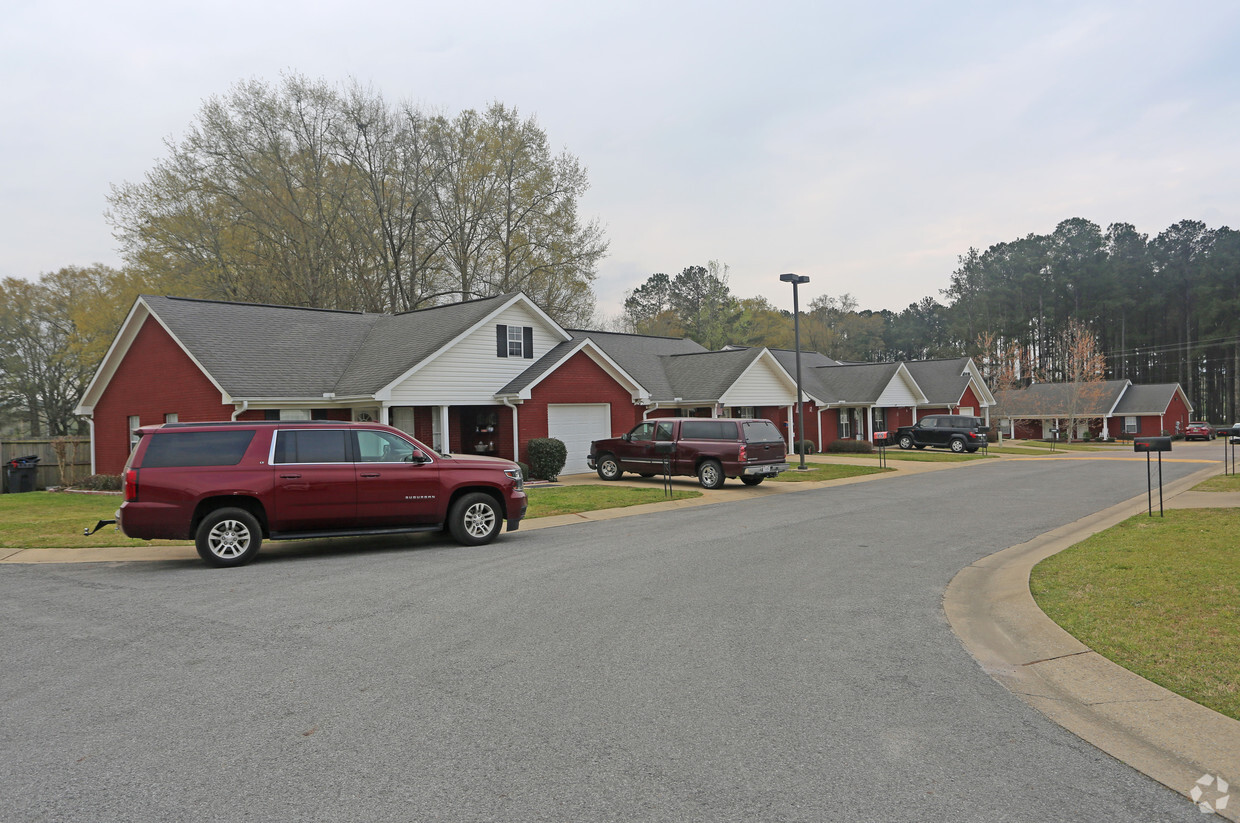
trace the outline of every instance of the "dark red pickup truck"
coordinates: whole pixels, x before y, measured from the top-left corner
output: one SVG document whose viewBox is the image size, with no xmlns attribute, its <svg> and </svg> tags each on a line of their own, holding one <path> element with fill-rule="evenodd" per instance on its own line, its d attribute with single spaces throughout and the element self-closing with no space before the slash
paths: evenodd
<svg viewBox="0 0 1240 823">
<path fill-rule="evenodd" d="M 587 463 L 605 480 L 617 480 L 626 470 L 647 477 L 663 473 L 665 464 L 672 475 L 697 476 L 702 487 L 713 489 L 722 486 L 726 477 L 738 477 L 747 485 L 757 485 L 765 479 L 788 469 L 785 444 L 775 423 L 764 419 L 657 418 L 643 422 L 621 437 L 593 441 Z"/>
<path fill-rule="evenodd" d="M 516 530 L 527 509 L 520 468 L 513 462 L 490 457 L 439 455 L 397 429 L 377 424 L 256 422 L 180 423 L 143 427 L 126 467 L 124 501 L 116 517 L 124 534 L 141 539 L 195 539 L 199 555 L 212 566 L 237 566 L 252 560 L 263 539 L 286 539 L 446 530 L 461 544 L 476 545 L 493 541 L 506 520 L 508 530 Z"/>
</svg>

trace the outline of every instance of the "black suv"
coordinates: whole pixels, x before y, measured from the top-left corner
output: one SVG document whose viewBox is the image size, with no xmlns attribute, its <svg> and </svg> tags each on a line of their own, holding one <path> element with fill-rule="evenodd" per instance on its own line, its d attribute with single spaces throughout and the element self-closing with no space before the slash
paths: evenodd
<svg viewBox="0 0 1240 823">
<path fill-rule="evenodd" d="M 899 427 L 894 438 L 899 447 L 906 450 L 914 448 L 923 449 L 929 446 L 949 449 L 958 453 L 966 452 L 971 453 L 986 445 L 988 427 L 983 419 L 971 416 L 951 415 L 928 415 L 913 425 Z"/>
</svg>

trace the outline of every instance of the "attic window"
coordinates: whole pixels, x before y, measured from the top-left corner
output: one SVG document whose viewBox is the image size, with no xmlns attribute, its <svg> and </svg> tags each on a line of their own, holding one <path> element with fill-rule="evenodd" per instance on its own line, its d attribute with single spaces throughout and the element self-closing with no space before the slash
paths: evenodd
<svg viewBox="0 0 1240 823">
<path fill-rule="evenodd" d="M 521 326 L 498 324 L 496 328 L 497 356 L 503 358 L 514 358 L 533 359 L 533 328 L 529 326 Z"/>
</svg>

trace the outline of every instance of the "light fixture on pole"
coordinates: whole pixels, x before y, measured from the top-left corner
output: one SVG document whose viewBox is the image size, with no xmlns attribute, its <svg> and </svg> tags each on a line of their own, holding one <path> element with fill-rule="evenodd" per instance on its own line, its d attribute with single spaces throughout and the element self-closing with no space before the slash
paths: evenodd
<svg viewBox="0 0 1240 823">
<path fill-rule="evenodd" d="M 799 338 L 799 316 L 798 285 L 809 282 L 808 276 L 791 273 L 780 274 L 780 281 L 791 283 L 793 288 L 794 308 L 794 333 L 797 403 L 797 419 L 794 443 L 794 447 L 800 456 L 799 470 L 806 471 L 804 449 L 799 446 L 804 438 L 803 417 L 803 407 L 801 373 L 801 358 Z"/>
</svg>

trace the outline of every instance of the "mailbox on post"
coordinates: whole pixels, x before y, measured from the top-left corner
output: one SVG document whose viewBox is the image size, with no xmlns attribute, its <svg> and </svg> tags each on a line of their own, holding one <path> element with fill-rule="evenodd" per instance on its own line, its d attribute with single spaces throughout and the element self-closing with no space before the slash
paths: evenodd
<svg viewBox="0 0 1240 823">
<path fill-rule="evenodd" d="M 653 452 L 661 458 L 663 471 L 663 483 L 665 496 L 672 496 L 670 464 L 675 450 L 675 443 L 670 441 L 665 442 L 656 442 L 653 447 Z"/>
<path fill-rule="evenodd" d="M 1160 436 L 1134 437 L 1134 452 L 1163 452 L 1172 450 L 1172 437 Z"/>
<path fill-rule="evenodd" d="M 872 440 L 874 445 L 878 448 L 879 460 L 879 468 L 885 468 L 887 462 L 885 449 L 890 443 L 890 431 L 874 431 Z"/>
<path fill-rule="evenodd" d="M 1150 453 L 1158 452 L 1158 476 L 1160 496 L 1160 516 L 1163 516 L 1162 474 L 1161 467 L 1161 452 L 1172 450 L 1171 437 L 1167 436 L 1148 436 L 1134 438 L 1134 452 L 1141 453 L 1146 453 L 1147 461 L 1147 488 L 1148 510 L 1152 517 L 1152 483 L 1150 459 Z"/>
</svg>

